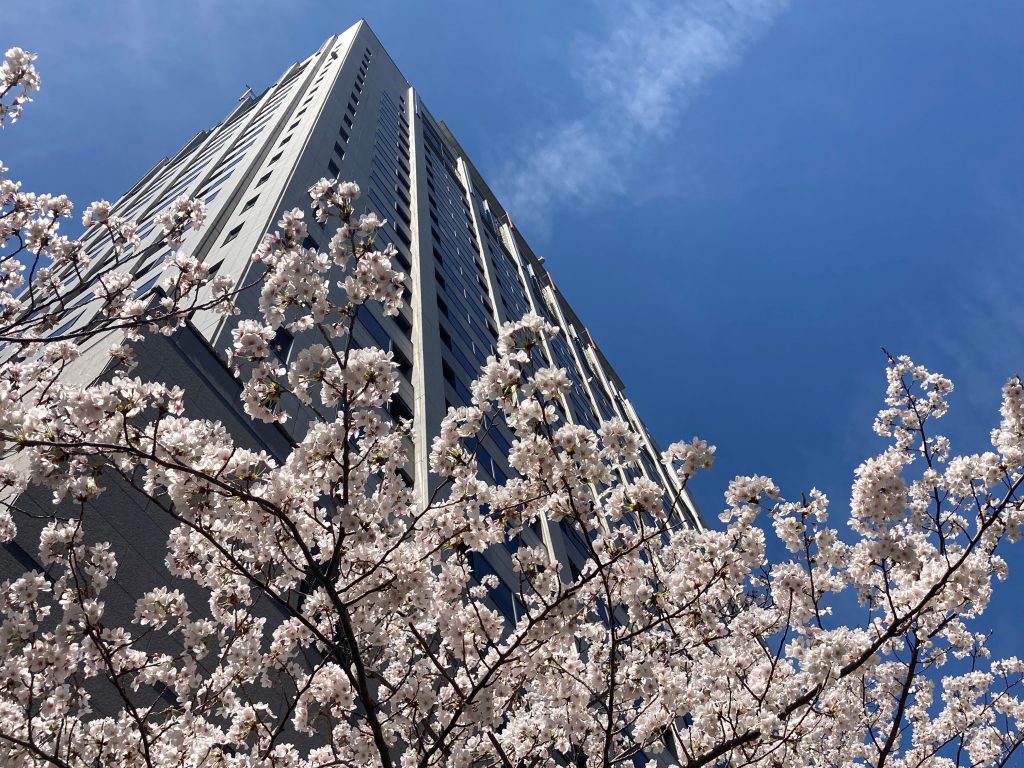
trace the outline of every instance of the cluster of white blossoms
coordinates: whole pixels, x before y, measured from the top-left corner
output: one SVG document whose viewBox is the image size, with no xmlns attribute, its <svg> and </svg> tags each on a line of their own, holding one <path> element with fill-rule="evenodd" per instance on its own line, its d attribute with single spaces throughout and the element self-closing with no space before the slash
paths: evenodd
<svg viewBox="0 0 1024 768">
<path fill-rule="evenodd" d="M 549 343 L 560 329 L 534 313 L 503 327 L 465 406 L 450 410 L 430 448 L 427 488 L 411 489 L 404 476 L 411 441 L 385 409 L 400 383 L 390 353 L 357 345 L 352 331 L 362 312 L 400 310 L 404 277 L 375 241 L 382 221 L 356 209 L 358 186 L 321 179 L 310 191 L 316 218 L 337 229 L 325 254 L 305 246 L 304 211 L 287 211 L 256 252 L 260 315 L 235 321 L 227 357 L 242 384 L 241 407 L 255 420 L 272 423 L 294 416 L 291 449 L 274 457 L 216 421 L 192 418 L 179 387 L 130 377 L 133 341 L 151 331 L 175 332 L 182 302 L 210 283 L 202 265 L 184 251 L 157 307 L 135 304 L 131 276 L 116 260 L 91 283 L 126 339 L 112 350 L 116 372 L 86 383 L 67 373 L 98 329 L 51 339 L 19 322 L 36 309 L 56 323 L 69 311 L 52 269 L 29 305 L 22 274 L 38 249 L 74 272 L 82 248 L 60 241 L 52 221 L 71 211 L 63 198 L 24 197 L 13 181 L 1 184 L 5 245 L 2 329 L 13 345 L 0 366 L 0 541 L 34 551 L 46 569 L 0 583 L 0 764 L 21 767 L 257 768 L 685 765 L 976 767 L 1007 765 L 1022 743 L 1024 662 L 988 659 L 981 617 L 1006 567 L 996 549 L 1019 536 L 1024 515 L 1024 388 L 1018 378 L 1005 385 L 1001 420 L 987 453 L 956 457 L 930 426 L 946 412 L 950 383 L 903 358 L 890 359 L 888 397 L 876 425 L 890 445 L 855 471 L 848 529 L 830 528 L 829 499 L 816 490 L 792 502 L 765 476 L 738 477 L 729 484 L 720 530 L 684 525 L 680 489 L 713 461 L 714 447 L 699 439 L 672 445 L 660 459 L 680 481 L 674 494 L 635 471 L 642 443 L 627 422 L 611 418 L 594 429 L 565 420 L 569 375 L 550 364 Z M 165 524 L 167 583 L 137 588 L 118 580 L 119 553 L 105 542 L 96 509 L 137 499 Z M 480 469 L 477 448 L 495 430 L 508 430 L 510 479 L 496 483 Z M 203 223 L 202 204 L 184 199 L 162 219 L 168 242 Z M 85 214 L 128 251 L 134 229 L 100 202 Z M 18 496 L 41 487 L 59 503 L 45 522 L 23 512 Z M 768 559 L 767 532 L 779 538 L 787 560 Z M 285 357 L 276 340 L 283 327 L 294 334 L 294 349 Z M 222 305 L 231 309 L 231 286 L 213 283 Z"/>
<path fill-rule="evenodd" d="M 17 47 L 12 47 L 6 51 L 3 62 L 0 66 L 0 128 L 7 122 L 16 122 L 21 116 L 25 103 L 32 101 L 29 94 L 39 89 L 40 85 L 39 74 L 32 62 L 36 59 L 36 55 Z"/>
</svg>

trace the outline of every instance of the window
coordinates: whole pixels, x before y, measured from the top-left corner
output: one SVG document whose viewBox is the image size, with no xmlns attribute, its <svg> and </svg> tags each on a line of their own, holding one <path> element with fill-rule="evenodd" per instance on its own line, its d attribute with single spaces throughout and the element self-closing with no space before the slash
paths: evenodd
<svg viewBox="0 0 1024 768">
<path fill-rule="evenodd" d="M 134 294 L 134 298 L 138 298 L 148 292 L 158 281 L 161 275 L 157 274 L 152 277 L 144 284 L 137 289 Z M 59 332 L 55 335 L 60 335 L 60 330 Z"/>
<path fill-rule="evenodd" d="M 411 376 L 412 370 L 412 364 L 401 350 L 393 345 L 391 351 L 393 356 L 393 360 L 397 363 L 399 372 L 401 374 L 408 380 Z M 411 419 L 411 413 L 409 417 Z"/>
<path fill-rule="evenodd" d="M 240 224 L 232 230 L 229 233 L 225 239 L 222 243 L 222 245 L 226 245 L 235 239 L 238 235 L 244 224 Z"/>
<path fill-rule="evenodd" d="M 262 185 L 264 183 L 270 178 L 272 174 L 268 173 L 261 177 L 255 186 L 258 187 Z"/>
<path fill-rule="evenodd" d="M 349 140 L 349 136 L 347 132 L 343 128 L 339 130 L 339 134 L 341 137 L 343 141 L 347 143 Z"/>
<path fill-rule="evenodd" d="M 409 320 L 405 318 L 403 314 L 398 314 L 393 319 L 395 323 L 407 338 L 411 337 L 412 325 Z"/>
<path fill-rule="evenodd" d="M 297 127 L 300 121 L 296 120 L 289 128 L 288 130 L 290 131 Z"/>
<path fill-rule="evenodd" d="M 356 110 L 355 111 L 355 107 L 350 101 L 347 106 L 347 111 L 353 116 L 355 116 Z"/>
<path fill-rule="evenodd" d="M 71 319 L 49 334 L 50 337 L 58 337 L 62 335 L 72 327 L 79 319 L 82 313 L 79 313 Z M 156 278 L 152 281 L 155 282 Z M 138 291 L 136 295 L 139 295 Z"/>
<path fill-rule="evenodd" d="M 241 211 L 243 213 L 249 210 L 254 206 L 258 199 L 258 195 L 246 202 L 244 206 Z"/>
<path fill-rule="evenodd" d="M 319 245 L 315 239 L 310 235 L 307 234 L 302 243 L 303 247 L 308 249 L 312 249 L 316 250 L 319 249 Z"/>
<path fill-rule="evenodd" d="M 282 146 L 290 141 L 291 135 L 288 135 L 281 141 L 279 146 Z"/>
<path fill-rule="evenodd" d="M 447 305 L 439 296 L 437 299 L 437 305 L 440 312 L 443 316 L 447 318 L 449 310 Z"/>
<path fill-rule="evenodd" d="M 340 159 L 344 159 L 345 154 L 344 150 L 338 142 L 335 142 L 334 149 L 335 153 L 339 156 Z"/>
<path fill-rule="evenodd" d="M 398 421 L 404 419 L 413 419 L 413 412 L 400 396 L 396 394 L 388 405 L 389 412 L 393 420 Z"/>
<path fill-rule="evenodd" d="M 353 123 L 352 121 L 347 114 L 345 115 L 344 116 L 344 122 L 348 128 L 352 128 L 353 127 Z"/>
<path fill-rule="evenodd" d="M 281 157 L 283 153 L 279 152 L 271 158 L 268 162 L 268 165 L 270 165 L 277 161 Z"/>
<path fill-rule="evenodd" d="M 398 235 L 400 240 L 408 247 L 411 247 L 411 239 L 409 235 L 401 226 L 396 224 L 395 226 L 395 230 Z M 397 211 L 401 214 L 401 210 Z M 403 219 L 405 218 L 403 215 Z"/>
<path fill-rule="evenodd" d="M 330 175 L 336 178 L 340 175 L 340 169 L 332 159 L 328 164 L 328 171 Z"/>
<path fill-rule="evenodd" d="M 406 255 L 401 251 L 397 249 L 396 254 L 397 260 L 401 266 L 405 269 L 407 273 L 411 271 L 411 263 Z"/>
<path fill-rule="evenodd" d="M 151 260 L 141 267 L 133 271 L 133 276 L 138 277 L 146 274 L 151 270 L 161 262 L 162 262 L 166 254 L 164 254 Z"/>
<path fill-rule="evenodd" d="M 271 342 L 271 349 L 281 362 L 286 362 L 290 350 L 294 340 L 294 335 L 282 326 L 280 326 Z"/>
</svg>

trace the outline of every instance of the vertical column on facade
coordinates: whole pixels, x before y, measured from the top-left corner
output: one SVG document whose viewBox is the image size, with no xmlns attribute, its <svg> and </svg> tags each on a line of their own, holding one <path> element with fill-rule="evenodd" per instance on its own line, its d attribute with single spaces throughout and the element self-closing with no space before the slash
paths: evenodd
<svg viewBox="0 0 1024 768">
<path fill-rule="evenodd" d="M 567 317 L 563 311 L 557 292 L 549 275 L 547 275 L 548 285 L 541 287 L 541 296 L 548 305 L 550 311 L 560 328 L 562 334 L 566 336 L 566 345 L 577 370 L 569 372 L 574 385 L 582 387 L 587 396 L 589 405 L 594 414 L 600 413 L 591 387 L 591 383 L 585 373 L 587 369 L 581 364 L 573 344 L 568 343 L 568 335 L 574 331 L 574 325 Z M 576 406 L 563 397 L 563 403 L 569 420 L 578 424 L 583 424 L 581 416 L 576 414 Z M 597 519 L 604 530 L 609 532 L 610 526 L 606 518 L 602 515 Z M 599 496 L 599 490 L 595 487 L 591 487 L 595 497 Z"/>
<path fill-rule="evenodd" d="M 412 280 L 414 417 L 413 438 L 416 452 L 415 485 L 420 504 L 426 506 L 438 481 L 429 471 L 430 436 L 438 432 L 440 423 L 446 413 L 437 302 L 437 289 L 432 260 L 430 220 L 424 213 L 428 209 L 423 129 L 418 116 L 419 104 L 415 89 L 409 87 L 406 108 L 411 138 L 410 147 L 412 235 L 411 255 L 413 264 Z"/>
<path fill-rule="evenodd" d="M 518 270 L 520 281 L 525 288 L 524 293 L 530 311 L 541 316 L 545 314 L 537 307 L 534 291 L 530 289 L 530 281 L 535 279 L 532 270 L 528 268 L 526 259 L 518 246 L 512 227 L 508 221 L 501 225 L 500 234 L 509 253 L 513 255 Z M 555 527 L 545 518 L 541 518 L 540 523 L 542 535 L 550 560 L 564 563 L 569 562 L 568 548 L 559 529 L 556 534 Z M 546 339 L 543 343 L 548 360 L 554 359 L 549 343 Z"/>
<path fill-rule="evenodd" d="M 466 191 L 466 199 L 470 209 L 474 229 L 475 245 L 484 267 L 484 274 L 491 300 L 492 308 L 492 316 L 498 329 L 508 320 L 501 304 L 500 295 L 500 289 L 497 283 L 495 269 L 484 236 L 482 214 L 479 207 L 477 195 L 473 194 L 474 190 L 473 181 L 466 162 L 460 155 L 457 159 L 457 167 Z"/>
</svg>

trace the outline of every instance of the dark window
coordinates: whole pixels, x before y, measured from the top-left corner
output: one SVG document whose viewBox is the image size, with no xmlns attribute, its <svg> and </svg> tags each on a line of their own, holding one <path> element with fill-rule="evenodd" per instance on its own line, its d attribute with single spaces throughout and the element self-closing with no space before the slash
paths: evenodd
<svg viewBox="0 0 1024 768">
<path fill-rule="evenodd" d="M 395 227 L 396 233 L 398 234 L 399 238 L 407 247 L 411 247 L 411 240 L 409 235 L 401 226 L 396 224 Z M 403 215 L 403 219 L 406 219 L 407 223 L 409 222 Z M 398 212 L 401 214 L 401 211 Z"/>
<path fill-rule="evenodd" d="M 339 130 L 339 134 L 341 137 L 343 141 L 347 143 L 349 140 L 349 136 L 347 132 L 343 128 Z"/>
<path fill-rule="evenodd" d="M 344 159 L 345 154 L 344 150 L 338 142 L 335 142 L 334 148 L 335 154 L 336 152 L 340 159 Z"/>
<path fill-rule="evenodd" d="M 339 176 L 340 172 L 339 168 L 332 159 L 328 164 L 328 170 L 330 175 L 336 178 Z"/>
<path fill-rule="evenodd" d="M 294 335 L 281 325 L 278 329 L 270 345 L 273 352 L 282 362 L 286 362 L 290 350 L 294 340 Z"/>
<path fill-rule="evenodd" d="M 258 195 L 246 202 L 241 212 L 243 213 L 249 210 L 254 206 L 258 199 Z"/>
<path fill-rule="evenodd" d="M 238 235 L 243 226 L 242 223 L 229 232 L 222 245 L 226 245 L 235 239 Z"/>
<path fill-rule="evenodd" d="M 146 283 L 137 289 L 134 294 L 136 298 L 148 292 L 157 282 L 161 275 L 157 274 L 149 279 Z M 73 320 L 67 323 L 53 335 L 60 335 L 77 320 L 77 315 Z"/>
<path fill-rule="evenodd" d="M 261 177 L 255 186 L 258 187 L 262 185 L 264 183 L 270 178 L 272 174 L 268 173 Z"/>
<path fill-rule="evenodd" d="M 413 419 L 413 412 L 400 396 L 396 394 L 393 397 L 388 408 L 390 414 L 395 421 L 406 419 Z"/>
<path fill-rule="evenodd" d="M 299 120 L 296 120 L 289 128 L 288 130 L 292 130 L 299 125 Z"/>
<path fill-rule="evenodd" d="M 303 247 L 314 250 L 319 249 L 319 245 L 315 239 L 311 236 L 307 235 L 304 239 L 302 243 Z"/>
<path fill-rule="evenodd" d="M 267 164 L 270 165 L 277 161 L 281 157 L 283 153 L 279 152 L 270 159 Z"/>
<path fill-rule="evenodd" d="M 347 106 L 347 111 L 353 116 L 355 116 L 356 110 L 354 105 L 350 102 L 349 102 Z"/>
<path fill-rule="evenodd" d="M 394 361 L 398 364 L 398 371 L 408 380 L 411 376 L 412 368 L 412 364 L 405 355 L 396 347 L 392 346 L 392 353 Z"/>
<path fill-rule="evenodd" d="M 287 135 L 280 143 L 280 146 L 282 146 L 290 141 L 291 135 Z"/>
<path fill-rule="evenodd" d="M 411 337 L 412 326 L 408 319 L 406 319 L 403 315 L 399 314 L 393 318 L 394 322 L 407 338 Z"/>
<path fill-rule="evenodd" d="M 398 250 L 396 253 L 396 257 L 398 262 L 407 272 L 411 272 L 411 263 L 402 251 Z"/>
<path fill-rule="evenodd" d="M 348 115 L 344 115 L 344 121 L 346 125 L 350 128 L 352 128 L 353 124 L 351 120 Z M 346 140 L 347 142 L 347 137 Z"/>
<path fill-rule="evenodd" d="M 443 316 L 448 317 L 448 307 L 446 303 L 439 297 L 437 299 L 437 305 L 440 312 Z"/>
</svg>

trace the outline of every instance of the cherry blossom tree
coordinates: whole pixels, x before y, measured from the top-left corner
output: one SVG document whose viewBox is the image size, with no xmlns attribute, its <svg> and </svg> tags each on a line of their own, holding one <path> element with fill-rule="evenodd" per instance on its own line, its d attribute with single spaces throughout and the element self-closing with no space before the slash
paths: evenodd
<svg viewBox="0 0 1024 768">
<path fill-rule="evenodd" d="M 597 431 L 565 421 L 556 405 L 571 381 L 534 352 L 559 329 L 534 314 L 506 326 L 472 390 L 472 405 L 450 410 L 429 453 L 438 488 L 426 504 L 403 481 L 405 423 L 383 409 L 399 386 L 390 353 L 353 344 L 352 324 L 374 302 L 393 315 L 401 304 L 404 276 L 392 268 L 394 251 L 376 246 L 379 218 L 359 213 L 357 185 L 323 180 L 311 189 L 313 213 L 337 228 L 326 254 L 305 248 L 304 211 L 288 211 L 257 251 L 259 316 L 237 320 L 230 362 L 243 382 L 242 408 L 255 422 L 274 424 L 299 403 L 308 422 L 284 458 L 242 447 L 220 422 L 189 417 L 175 384 L 130 377 L 131 347 L 151 333 L 175 333 L 197 306 L 233 311 L 234 288 L 183 253 L 160 297 L 140 296 L 118 260 L 133 240 L 134 225 L 95 202 L 83 218 L 105 228 L 116 255 L 110 263 L 86 265 L 80 242 L 56 234 L 72 207 L 67 198 L 29 194 L 7 179 L 0 181 L 0 337 L 6 344 L 0 371 L 0 480 L 6 492 L 0 539 L 16 540 L 20 495 L 42 486 L 59 502 L 34 546 L 45 568 L 0 584 L 0 764 L 14 766 L 594 766 L 647 764 L 697 766 L 1008 766 L 1021 742 L 1023 662 L 990 659 L 980 618 L 1006 568 L 997 547 L 1019 538 L 1024 507 L 1024 384 L 1009 379 L 990 452 L 958 456 L 932 426 L 945 412 L 952 383 L 902 357 L 889 358 L 885 404 L 874 425 L 888 447 L 856 468 L 848 527 L 830 524 L 828 498 L 816 490 L 789 502 L 767 476 L 738 477 L 728 486 L 719 530 L 686 527 L 662 487 L 620 471 L 638 458 L 639 439 L 622 420 L 606 420 Z M 140 594 L 127 621 L 107 616 L 119 554 L 90 536 L 90 509 L 103 504 L 113 483 L 133 488 L 168 520 L 167 584 Z M 30 54 L 12 48 L 0 70 L 0 118 L 13 123 L 39 82 Z M 517 476 L 500 485 L 480 479 L 474 445 L 500 424 L 515 436 L 507 461 Z M 122 335 L 107 376 L 84 382 L 66 373 L 85 341 L 113 329 Z M 664 452 L 682 486 L 712 464 L 714 448 L 696 438 Z M 570 569 L 535 533 L 543 520 L 565 525 L 579 543 L 585 561 Z M 204 222 L 202 204 L 182 198 L 162 218 L 168 244 Z M 105 322 L 49 337 L 77 298 L 92 291 Z M 515 573 L 511 585 L 474 569 L 478 556 L 503 547 Z M 274 357 L 270 341 L 282 325 L 308 341 L 285 366 Z M 511 619 L 495 608 L 496 589 L 511 589 L 518 610 Z M 789 558 L 772 563 L 765 552 L 767 535 L 778 537 Z"/>
</svg>

